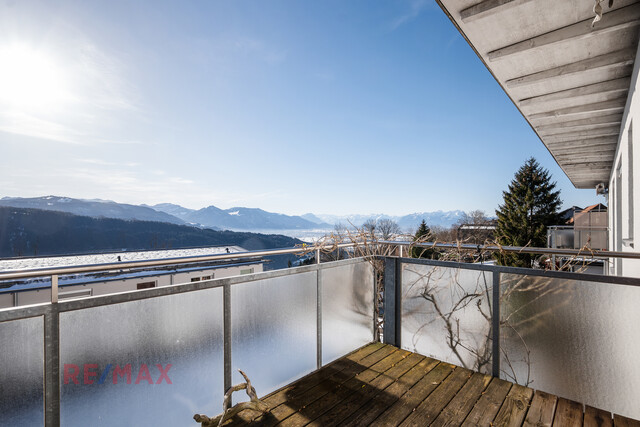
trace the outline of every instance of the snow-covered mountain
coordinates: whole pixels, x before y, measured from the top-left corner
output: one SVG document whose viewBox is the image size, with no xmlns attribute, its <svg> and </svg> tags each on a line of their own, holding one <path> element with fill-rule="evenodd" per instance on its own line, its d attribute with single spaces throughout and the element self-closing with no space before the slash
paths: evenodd
<svg viewBox="0 0 640 427">
<path fill-rule="evenodd" d="M 415 229 L 423 219 L 430 226 L 439 226 L 448 227 L 456 223 L 465 213 L 459 210 L 447 211 L 438 210 L 433 212 L 422 212 L 414 213 L 402 216 L 393 216 L 382 214 L 372 214 L 364 215 L 360 214 L 346 215 L 315 214 L 314 216 L 323 221 L 330 224 L 338 224 L 360 226 L 369 219 L 393 219 L 403 230 Z"/>
<path fill-rule="evenodd" d="M 301 217 L 313 223 L 321 225 L 331 225 L 319 218 L 315 215 L 311 213 L 307 213 L 302 215 L 301 216 Z"/>
<path fill-rule="evenodd" d="M 84 216 L 164 222 L 176 224 L 190 224 L 209 228 L 241 231 L 264 230 L 330 230 L 336 224 L 360 226 L 369 219 L 393 219 L 405 232 L 415 229 L 423 219 L 431 226 L 439 226 L 448 227 L 457 222 L 465 213 L 459 210 L 447 211 L 422 212 L 401 216 L 393 216 L 382 214 L 371 214 L 337 215 L 308 213 L 301 216 L 294 216 L 269 212 L 256 208 L 236 207 L 228 209 L 221 209 L 215 206 L 211 206 L 197 210 L 186 208 L 176 204 L 164 203 L 152 206 L 117 203 L 112 201 L 95 199 L 91 200 L 54 196 L 26 198 L 7 197 L 0 199 L 0 206 L 41 209 L 53 211 L 59 211 Z"/>
<path fill-rule="evenodd" d="M 221 209 L 214 206 L 210 206 L 199 210 L 190 210 L 177 205 L 167 203 L 151 206 L 157 210 L 172 214 L 188 223 L 197 224 L 207 227 L 214 227 L 232 230 L 307 230 L 321 228 L 330 228 L 332 225 L 313 222 L 301 217 L 269 212 L 257 208 L 235 207 L 228 209 Z"/>
<path fill-rule="evenodd" d="M 179 205 L 170 203 L 164 203 L 151 206 L 143 204 L 142 206 L 148 207 L 160 212 L 163 212 L 184 220 L 184 218 L 195 211 L 195 210 L 183 207 Z"/>
<path fill-rule="evenodd" d="M 177 224 L 184 224 L 184 221 L 172 215 L 143 206 L 118 203 L 112 201 L 102 200 L 92 200 L 78 199 L 56 196 L 45 196 L 30 198 L 6 197 L 0 199 L 0 206 L 40 209 L 44 210 L 65 212 L 81 216 L 113 218 L 117 219 L 150 221 L 163 222 Z"/>
</svg>

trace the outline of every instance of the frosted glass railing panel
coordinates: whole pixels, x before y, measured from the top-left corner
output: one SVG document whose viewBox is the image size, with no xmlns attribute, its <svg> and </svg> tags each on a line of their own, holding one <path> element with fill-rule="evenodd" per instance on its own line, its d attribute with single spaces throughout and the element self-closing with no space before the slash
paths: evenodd
<svg viewBox="0 0 640 427">
<path fill-rule="evenodd" d="M 0 323 L 0 425 L 14 426 L 25 425 L 42 425 L 44 421 L 43 374 L 44 352 L 44 334 L 42 317 L 31 318 L 4 322 Z"/>
<path fill-rule="evenodd" d="M 373 337 L 373 269 L 368 262 L 364 261 L 360 263 L 331 268 L 324 268 L 319 272 L 320 276 L 322 303 L 322 363 L 326 364 L 372 341 Z"/>
<path fill-rule="evenodd" d="M 260 397 L 316 369 L 316 309 L 317 277 L 315 271 L 232 285 L 231 290 L 232 352 L 233 384 L 245 382 L 236 370 L 241 369 L 248 375 Z M 246 396 L 238 394 L 237 400 L 245 400 Z"/>
<path fill-rule="evenodd" d="M 506 274 L 501 274 L 501 344 L 503 357 L 501 361 L 502 377 L 542 390 L 640 420 L 640 365 L 637 358 L 640 353 L 640 288 L 602 283 Z"/>
<path fill-rule="evenodd" d="M 221 412 L 223 381 L 223 289 L 211 289 L 68 312 L 60 313 L 61 401 L 61 425 L 112 425 L 127 426 L 150 425 L 192 425 L 194 413 L 216 414 Z M 115 375 L 115 369 L 126 371 L 128 365 L 132 374 Z M 76 385 L 72 374 L 78 372 Z"/>
<path fill-rule="evenodd" d="M 492 273 L 480 271 L 412 264 L 402 264 L 402 313 L 401 342 L 402 348 L 485 373 L 489 373 L 491 366 L 491 341 L 490 337 L 491 317 L 490 302 L 492 282 Z"/>
</svg>

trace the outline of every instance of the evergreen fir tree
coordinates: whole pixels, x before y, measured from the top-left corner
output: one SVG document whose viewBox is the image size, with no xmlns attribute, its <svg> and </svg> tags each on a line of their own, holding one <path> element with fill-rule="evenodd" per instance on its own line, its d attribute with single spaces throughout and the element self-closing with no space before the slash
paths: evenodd
<svg viewBox="0 0 640 427">
<path fill-rule="evenodd" d="M 414 242 L 424 242 L 433 240 L 433 235 L 430 228 L 429 228 L 424 219 L 423 219 L 416 232 L 413 239 Z M 435 253 L 435 250 L 422 247 L 412 247 L 412 258 L 432 258 Z"/>
<path fill-rule="evenodd" d="M 551 177 L 548 171 L 540 166 L 532 156 L 525 163 L 517 172 L 509 185 L 508 190 L 503 192 L 504 202 L 496 212 L 498 219 L 496 231 L 496 239 L 499 244 L 506 246 L 520 246 L 545 247 L 547 227 L 551 225 L 559 224 L 561 220 L 558 210 L 561 204 L 559 191 L 555 191 L 556 183 L 551 181 Z M 507 254 L 503 253 L 495 255 L 499 264 L 521 267 L 531 267 L 532 255 L 528 254 Z"/>
</svg>

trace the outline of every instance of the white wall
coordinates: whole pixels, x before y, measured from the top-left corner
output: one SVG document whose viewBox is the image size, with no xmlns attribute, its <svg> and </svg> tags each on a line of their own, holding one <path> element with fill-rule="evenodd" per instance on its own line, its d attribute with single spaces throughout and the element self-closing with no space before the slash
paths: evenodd
<svg viewBox="0 0 640 427">
<path fill-rule="evenodd" d="M 615 158 L 609 183 L 609 250 L 629 252 L 640 252 L 640 145 L 638 141 L 640 137 L 640 100 L 638 75 L 640 66 L 640 46 L 639 46 L 634 67 L 629 94 L 623 118 L 622 127 Z M 640 260 L 619 259 L 610 262 L 610 274 L 632 277 L 640 277 Z"/>
</svg>

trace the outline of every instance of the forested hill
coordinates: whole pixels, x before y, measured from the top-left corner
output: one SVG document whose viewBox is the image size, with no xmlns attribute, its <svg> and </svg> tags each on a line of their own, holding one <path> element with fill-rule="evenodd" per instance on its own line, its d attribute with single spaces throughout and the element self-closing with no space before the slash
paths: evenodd
<svg viewBox="0 0 640 427">
<path fill-rule="evenodd" d="M 61 212 L 11 207 L 0 207 L 0 257 L 59 255 L 74 253 L 92 253 L 115 250 L 173 249 L 184 247 L 216 245 L 238 245 L 248 250 L 290 247 L 303 242 L 296 239 L 280 235 L 271 235 L 243 232 L 219 231 L 159 222 L 86 217 Z"/>
</svg>

